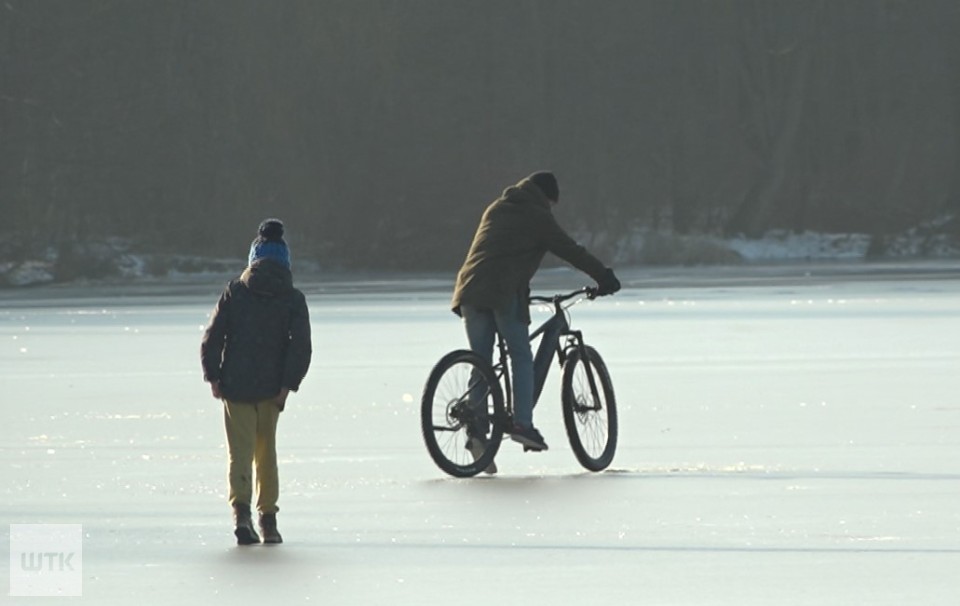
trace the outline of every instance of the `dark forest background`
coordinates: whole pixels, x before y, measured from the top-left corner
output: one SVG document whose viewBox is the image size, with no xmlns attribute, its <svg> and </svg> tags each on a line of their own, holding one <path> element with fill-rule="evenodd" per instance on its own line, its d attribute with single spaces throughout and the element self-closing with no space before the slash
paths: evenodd
<svg viewBox="0 0 960 606">
<path fill-rule="evenodd" d="M 615 238 L 637 228 L 682 235 L 757 236 L 770 229 L 895 234 L 932 220 L 957 231 L 960 190 L 960 5 L 956 0 L 483 0 L 155 0 L 4 0 L 0 5 L 0 248 L 7 258 L 47 246 L 60 250 L 108 237 L 123 237 L 144 251 L 243 256 L 261 218 L 284 218 L 295 257 L 341 268 L 448 269 L 459 265 L 483 207 L 505 187 L 536 169 L 554 169 L 561 182 L 560 220 L 575 232 Z"/>
</svg>

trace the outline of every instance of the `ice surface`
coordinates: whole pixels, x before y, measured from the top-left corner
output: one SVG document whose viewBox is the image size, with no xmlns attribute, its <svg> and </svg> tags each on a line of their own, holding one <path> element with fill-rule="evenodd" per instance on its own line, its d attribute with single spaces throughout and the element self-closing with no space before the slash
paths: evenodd
<svg viewBox="0 0 960 606">
<path fill-rule="evenodd" d="M 498 458 L 500 476 L 456 481 L 433 467 L 419 436 L 418 403 L 422 383 L 436 358 L 465 342 L 460 324 L 447 310 L 448 290 L 398 285 L 309 291 L 316 352 L 312 371 L 283 414 L 280 427 L 282 547 L 234 547 L 225 495 L 225 457 L 220 404 L 212 399 L 199 371 L 199 340 L 216 295 L 169 297 L 147 292 L 128 298 L 84 298 L 84 292 L 61 293 L 55 301 L 0 300 L 0 471 L 1 532 L 8 536 L 10 523 L 81 523 L 84 529 L 83 596 L 91 604 L 313 603 L 332 604 L 712 604 L 729 605 L 836 604 L 960 604 L 960 278 L 946 279 L 762 281 L 748 285 L 665 285 L 660 281 L 571 309 L 574 324 L 605 357 L 616 387 L 621 419 L 619 450 L 611 470 L 597 475 L 581 471 L 564 439 L 555 368 L 536 416 L 552 450 L 530 455 L 507 443 Z M 579 287 L 574 274 L 547 274 L 550 287 Z M 36 598 L 4 597 L 4 603 L 35 603 Z"/>
</svg>

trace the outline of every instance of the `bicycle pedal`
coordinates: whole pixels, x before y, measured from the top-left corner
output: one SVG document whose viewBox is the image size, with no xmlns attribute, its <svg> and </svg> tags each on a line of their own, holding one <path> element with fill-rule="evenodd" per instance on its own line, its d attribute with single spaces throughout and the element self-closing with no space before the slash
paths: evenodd
<svg viewBox="0 0 960 606">
<path fill-rule="evenodd" d="M 526 452 L 541 452 L 544 450 L 543 449 L 531 447 L 530 446 L 524 445 L 523 447 L 523 451 Z"/>
</svg>

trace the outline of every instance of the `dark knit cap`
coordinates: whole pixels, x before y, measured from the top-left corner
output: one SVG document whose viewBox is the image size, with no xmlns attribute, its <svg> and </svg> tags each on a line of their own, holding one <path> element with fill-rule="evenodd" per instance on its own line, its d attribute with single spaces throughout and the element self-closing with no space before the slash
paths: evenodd
<svg viewBox="0 0 960 606">
<path fill-rule="evenodd" d="M 528 179 L 538 186 L 547 198 L 555 202 L 559 201 L 559 189 L 557 180 L 553 173 L 546 171 L 539 171 L 530 175 Z"/>
<path fill-rule="evenodd" d="M 291 261 L 289 247 L 283 238 L 284 232 L 284 224 L 278 219 L 267 219 L 261 223 L 258 229 L 258 235 L 251 244 L 248 257 L 248 264 L 251 265 L 255 262 L 264 259 L 271 259 L 290 269 Z"/>
</svg>

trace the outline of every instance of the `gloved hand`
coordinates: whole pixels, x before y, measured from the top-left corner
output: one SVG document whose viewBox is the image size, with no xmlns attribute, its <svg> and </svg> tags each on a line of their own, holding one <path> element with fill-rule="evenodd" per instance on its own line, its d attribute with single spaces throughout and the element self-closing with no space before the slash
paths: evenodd
<svg viewBox="0 0 960 606">
<path fill-rule="evenodd" d="M 603 296 L 613 294 L 621 289 L 621 284 L 611 268 L 607 268 L 605 273 L 601 280 L 598 281 L 597 296 Z"/>
</svg>

